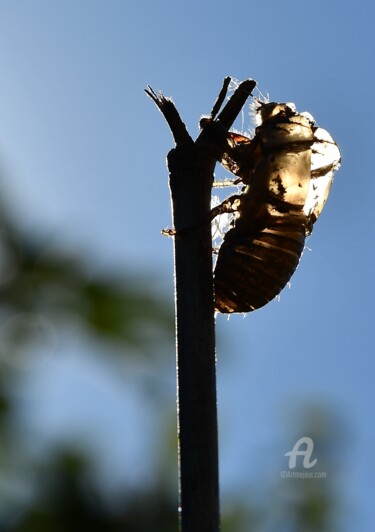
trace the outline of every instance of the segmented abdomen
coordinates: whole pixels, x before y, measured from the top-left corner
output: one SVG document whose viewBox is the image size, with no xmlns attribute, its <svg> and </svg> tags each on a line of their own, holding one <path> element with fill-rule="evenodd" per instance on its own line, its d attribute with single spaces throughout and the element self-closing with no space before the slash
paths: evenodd
<svg viewBox="0 0 375 532">
<path fill-rule="evenodd" d="M 235 228 L 230 230 L 226 235 L 219 254 L 215 270 L 215 293 L 216 309 L 222 313 L 247 312 L 260 308 L 276 297 L 288 282 L 297 267 L 304 247 L 305 233 L 304 215 L 299 219 L 291 221 L 286 218 L 277 221 L 273 226 L 248 235 L 238 233 Z"/>
</svg>

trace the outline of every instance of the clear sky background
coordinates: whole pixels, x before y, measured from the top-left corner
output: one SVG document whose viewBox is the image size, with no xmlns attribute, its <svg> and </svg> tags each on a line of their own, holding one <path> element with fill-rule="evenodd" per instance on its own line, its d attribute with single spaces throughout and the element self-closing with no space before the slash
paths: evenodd
<svg viewBox="0 0 375 532">
<path fill-rule="evenodd" d="M 281 294 L 281 299 L 246 317 L 218 318 L 218 360 L 222 497 L 268 482 L 277 482 L 287 464 L 284 455 L 296 441 L 296 428 L 309 404 L 325 407 L 341 420 L 345 430 L 337 432 L 337 453 L 341 457 L 339 482 L 346 507 L 342 530 L 373 531 L 374 513 L 373 497 L 375 426 L 373 419 L 375 359 L 374 354 L 374 119 L 374 3 L 343 0 L 238 2 L 174 1 L 75 1 L 4 1 L 0 2 L 0 159 L 4 175 L 0 190 L 22 226 L 32 234 L 45 236 L 46 246 L 62 245 L 79 250 L 95 270 L 110 269 L 155 275 L 159 289 L 172 301 L 172 240 L 160 236 L 160 229 L 171 224 L 165 155 L 173 145 L 170 133 L 160 114 L 142 91 L 147 84 L 172 96 L 191 134 L 196 137 L 199 117 L 210 110 L 225 76 L 257 79 L 261 91 L 275 101 L 293 101 L 300 111 L 306 110 L 337 139 L 343 158 L 326 209 L 317 223 L 291 287 Z M 126 476 L 136 483 L 145 478 L 149 457 L 145 457 L 145 439 L 153 438 L 152 407 L 123 408 L 141 400 L 141 394 L 100 359 L 100 346 L 91 345 L 91 358 L 82 355 L 82 338 L 60 339 L 58 354 L 36 370 L 23 392 L 31 432 L 37 440 L 79 430 L 94 434 L 95 445 L 105 454 L 103 469 L 111 482 Z M 174 365 L 171 350 L 169 384 L 172 410 Z"/>
</svg>

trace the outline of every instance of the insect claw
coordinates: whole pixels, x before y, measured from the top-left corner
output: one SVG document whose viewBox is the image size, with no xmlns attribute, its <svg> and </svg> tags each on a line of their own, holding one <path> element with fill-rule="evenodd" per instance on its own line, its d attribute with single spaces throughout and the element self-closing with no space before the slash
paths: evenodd
<svg viewBox="0 0 375 532">
<path fill-rule="evenodd" d="M 164 236 L 171 237 L 176 235 L 176 229 L 166 228 L 161 230 L 161 234 Z"/>
</svg>

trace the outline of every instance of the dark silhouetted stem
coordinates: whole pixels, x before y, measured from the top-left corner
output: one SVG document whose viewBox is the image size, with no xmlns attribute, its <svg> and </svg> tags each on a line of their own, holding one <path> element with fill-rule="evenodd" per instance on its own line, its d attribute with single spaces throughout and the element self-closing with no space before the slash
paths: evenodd
<svg viewBox="0 0 375 532">
<path fill-rule="evenodd" d="M 211 194 L 215 165 L 224 150 L 227 130 L 234 121 L 255 85 L 254 81 L 246 80 L 237 89 L 216 120 L 209 120 L 196 141 L 192 140 L 172 101 L 161 94 L 157 94 L 149 87 L 146 91 L 160 109 L 171 129 L 176 145 L 168 155 L 168 162 L 173 209 L 175 276 L 178 422 L 180 501 L 180 523 L 182 532 L 218 532 L 220 527 L 219 507 L 218 455 L 214 308 L 213 288 L 211 226 L 210 222 Z M 212 112 L 217 113 L 224 99 L 229 82 L 227 77 Z"/>
</svg>

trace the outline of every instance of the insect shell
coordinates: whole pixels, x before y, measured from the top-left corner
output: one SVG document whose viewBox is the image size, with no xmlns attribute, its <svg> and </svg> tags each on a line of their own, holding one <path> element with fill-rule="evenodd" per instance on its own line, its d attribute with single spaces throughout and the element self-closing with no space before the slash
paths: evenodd
<svg viewBox="0 0 375 532">
<path fill-rule="evenodd" d="M 220 248 L 215 269 L 215 309 L 223 313 L 248 312 L 260 308 L 276 297 L 288 282 L 297 267 L 304 248 L 305 239 L 310 233 L 326 202 L 333 179 L 334 170 L 338 169 L 340 161 L 340 151 L 328 132 L 316 126 L 309 113 L 298 114 L 293 104 L 272 102 L 260 105 L 257 111 L 258 126 L 253 140 L 234 133 L 229 133 L 228 148 L 221 161 L 224 166 L 238 177 L 245 186 L 242 194 L 228 199 L 226 203 L 231 205 L 231 210 L 237 213 L 233 226 L 226 234 Z"/>
</svg>

